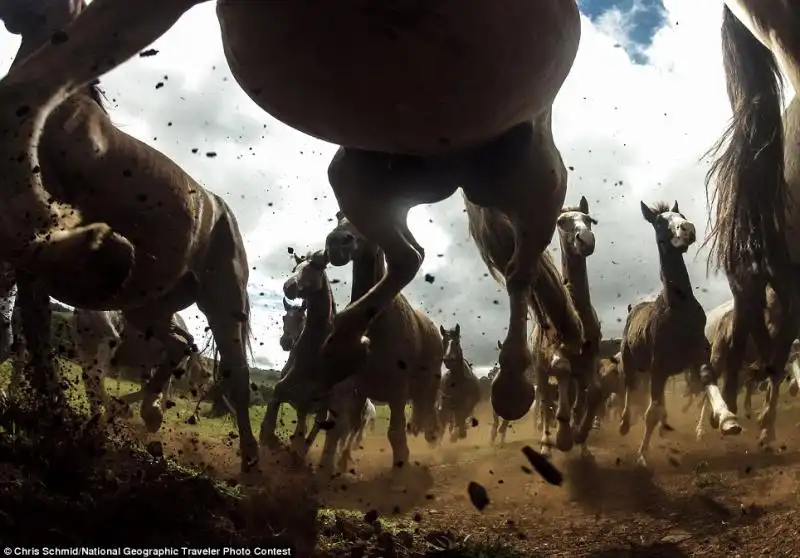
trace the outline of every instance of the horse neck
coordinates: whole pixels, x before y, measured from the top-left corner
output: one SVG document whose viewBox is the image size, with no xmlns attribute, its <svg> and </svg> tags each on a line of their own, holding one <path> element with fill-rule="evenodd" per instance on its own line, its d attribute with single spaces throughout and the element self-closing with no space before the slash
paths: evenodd
<svg viewBox="0 0 800 558">
<path fill-rule="evenodd" d="M 679 251 L 666 244 L 659 243 L 659 256 L 661 272 L 662 290 L 663 296 L 670 307 L 677 305 L 686 301 L 694 299 L 689 274 L 683 258 L 683 254 Z"/>
<path fill-rule="evenodd" d="M 588 334 L 587 327 L 596 325 L 597 319 L 591 301 L 586 258 L 571 252 L 566 242 L 561 237 L 562 270 L 562 274 L 566 282 L 566 288 L 584 327 L 585 334 Z M 599 330 L 599 326 L 594 328 Z"/>
<path fill-rule="evenodd" d="M 359 299 L 376 284 L 386 273 L 386 266 L 383 250 L 376 248 L 363 250 L 363 254 L 357 259 L 353 261 L 353 279 L 351 293 L 351 302 Z"/>
<path fill-rule="evenodd" d="M 310 296 L 306 300 L 306 319 L 304 327 L 290 354 L 290 358 L 297 351 L 307 350 L 311 344 L 319 343 L 326 338 L 332 327 L 333 317 L 336 311 L 330 284 L 326 279 L 324 288 Z"/>
</svg>

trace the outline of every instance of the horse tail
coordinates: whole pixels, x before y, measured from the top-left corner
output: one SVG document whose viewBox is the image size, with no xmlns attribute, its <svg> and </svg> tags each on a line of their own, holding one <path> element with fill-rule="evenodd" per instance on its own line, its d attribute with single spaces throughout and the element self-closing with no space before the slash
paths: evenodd
<svg viewBox="0 0 800 558">
<path fill-rule="evenodd" d="M 711 242 L 708 266 L 715 260 L 716 269 L 723 268 L 729 277 L 741 278 L 753 274 L 766 277 L 779 293 L 788 296 L 791 291 L 792 276 L 789 249 L 785 236 L 787 187 L 784 172 L 784 137 L 782 117 L 782 77 L 775 57 L 734 15 L 726 5 L 723 12 L 722 47 L 728 95 L 733 114 L 732 120 L 721 138 L 708 153 L 716 157 L 706 177 L 706 197 L 716 205 L 716 221 L 703 244 Z"/>
</svg>

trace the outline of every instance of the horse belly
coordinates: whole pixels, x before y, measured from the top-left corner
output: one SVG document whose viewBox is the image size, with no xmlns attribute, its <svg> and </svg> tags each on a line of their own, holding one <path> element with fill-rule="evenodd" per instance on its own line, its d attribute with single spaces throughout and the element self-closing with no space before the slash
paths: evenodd
<svg viewBox="0 0 800 558">
<path fill-rule="evenodd" d="M 217 8 L 225 51 L 232 73 L 249 96 L 272 116 L 301 131 L 331 143 L 376 151 L 427 155 L 454 151 L 494 138 L 521 122 L 531 120 L 550 106 L 574 62 L 580 35 L 579 13 L 574 0 L 506 0 L 500 4 L 481 0 L 405 0 L 388 3 L 371 0 L 256 2 L 249 0 L 219 0 Z"/>
</svg>

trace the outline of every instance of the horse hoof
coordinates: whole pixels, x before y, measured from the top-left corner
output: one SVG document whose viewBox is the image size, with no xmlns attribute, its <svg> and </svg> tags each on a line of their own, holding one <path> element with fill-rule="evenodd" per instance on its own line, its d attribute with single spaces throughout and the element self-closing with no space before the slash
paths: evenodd
<svg viewBox="0 0 800 558">
<path fill-rule="evenodd" d="M 533 386 L 523 377 L 514 378 L 509 376 L 501 371 L 496 376 L 491 387 L 491 401 L 494 411 L 499 417 L 508 421 L 516 421 L 522 419 L 529 411 L 535 398 L 535 392 Z"/>
<path fill-rule="evenodd" d="M 735 416 L 731 416 L 722 420 L 720 426 L 720 431 L 723 436 L 731 436 L 738 435 L 742 432 L 742 428 L 737 421 Z"/>
</svg>

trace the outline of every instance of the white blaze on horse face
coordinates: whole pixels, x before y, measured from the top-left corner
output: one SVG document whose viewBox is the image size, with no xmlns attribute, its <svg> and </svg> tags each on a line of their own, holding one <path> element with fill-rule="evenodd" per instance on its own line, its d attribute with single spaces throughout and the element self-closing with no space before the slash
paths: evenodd
<svg viewBox="0 0 800 558">
<path fill-rule="evenodd" d="M 588 257 L 594 252 L 595 244 L 595 236 L 588 223 L 586 214 L 576 211 L 570 211 L 562 214 L 559 218 L 557 223 L 560 233 L 564 235 L 569 239 L 569 243 L 576 254 L 584 257 Z"/>
<path fill-rule="evenodd" d="M 323 275 L 323 271 L 316 268 L 308 261 L 303 261 L 298 266 L 295 274 L 295 278 L 298 294 L 301 298 L 313 293 L 320 291 L 324 287 Z"/>
<path fill-rule="evenodd" d="M 664 218 L 667 219 L 670 232 L 671 232 L 671 244 L 676 248 L 687 248 L 695 242 L 696 238 L 696 232 L 694 224 L 677 213 L 671 212 L 663 213 Z"/>
</svg>

